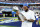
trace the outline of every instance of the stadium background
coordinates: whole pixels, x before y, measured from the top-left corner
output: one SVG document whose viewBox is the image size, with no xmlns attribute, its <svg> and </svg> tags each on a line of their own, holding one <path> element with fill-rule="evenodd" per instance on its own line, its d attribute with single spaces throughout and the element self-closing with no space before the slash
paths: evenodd
<svg viewBox="0 0 40 27">
<path fill-rule="evenodd" d="M 26 3 L 29 4 L 30 8 L 29 9 L 34 11 L 35 13 L 38 12 L 40 17 L 40 0 L 0 0 L 0 12 L 1 13 L 3 12 L 1 10 L 4 9 L 12 9 L 13 12 L 13 6 L 15 6 L 15 5 L 20 7 L 20 10 L 25 2 Z M 1 24 L 1 26 L 2 26 L 2 25 Z M 9 27 L 10 27 L 10 26 L 9 25 Z"/>
</svg>

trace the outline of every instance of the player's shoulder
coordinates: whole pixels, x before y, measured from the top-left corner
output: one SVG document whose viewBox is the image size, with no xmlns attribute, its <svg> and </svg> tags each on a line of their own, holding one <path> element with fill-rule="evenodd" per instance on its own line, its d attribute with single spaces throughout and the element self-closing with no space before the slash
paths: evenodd
<svg viewBox="0 0 40 27">
<path fill-rule="evenodd" d="M 30 10 L 29 11 L 29 12 L 34 13 L 34 11 Z"/>
</svg>

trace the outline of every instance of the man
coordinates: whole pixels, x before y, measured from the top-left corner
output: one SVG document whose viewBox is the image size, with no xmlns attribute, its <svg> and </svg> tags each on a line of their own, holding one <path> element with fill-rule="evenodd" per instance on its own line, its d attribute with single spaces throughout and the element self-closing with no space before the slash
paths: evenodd
<svg viewBox="0 0 40 27">
<path fill-rule="evenodd" d="M 17 14 L 20 18 L 22 20 L 22 26 L 21 27 L 32 27 L 32 22 L 34 22 L 35 19 L 34 12 L 30 10 L 29 10 L 29 7 L 28 4 L 25 3 L 25 4 L 23 4 L 23 9 L 25 10 L 21 12 L 21 14 L 18 11 Z M 21 16 L 22 15 L 22 16 Z"/>
<path fill-rule="evenodd" d="M 37 11 L 35 15 L 36 19 L 36 23 L 38 26 L 38 22 L 39 14 Z"/>
</svg>

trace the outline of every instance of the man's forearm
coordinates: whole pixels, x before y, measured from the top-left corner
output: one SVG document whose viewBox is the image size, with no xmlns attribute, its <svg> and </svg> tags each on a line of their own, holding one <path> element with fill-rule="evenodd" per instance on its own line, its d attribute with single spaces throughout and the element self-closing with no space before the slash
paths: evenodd
<svg viewBox="0 0 40 27">
<path fill-rule="evenodd" d="M 34 21 L 32 18 L 31 20 L 27 20 L 27 21 L 31 22 L 35 22 Z"/>
<path fill-rule="evenodd" d="M 24 21 L 24 19 L 22 15 L 21 14 L 17 15 L 20 17 L 21 21 Z"/>
</svg>

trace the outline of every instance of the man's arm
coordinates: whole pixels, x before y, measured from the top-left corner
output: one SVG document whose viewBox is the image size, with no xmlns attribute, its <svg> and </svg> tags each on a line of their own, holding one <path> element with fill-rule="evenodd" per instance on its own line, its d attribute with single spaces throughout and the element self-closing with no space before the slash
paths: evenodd
<svg viewBox="0 0 40 27">
<path fill-rule="evenodd" d="M 24 18 L 25 21 L 34 22 L 34 20 L 32 19 L 29 20 L 29 19 Z"/>
<path fill-rule="evenodd" d="M 34 11 L 32 14 L 31 12 L 31 16 L 30 20 L 27 21 L 34 22 L 35 18 L 35 16 Z"/>
<path fill-rule="evenodd" d="M 31 15 L 31 19 L 27 19 L 24 15 L 23 16 L 21 12 L 21 14 L 17 13 L 23 23 L 25 20 L 30 22 L 34 22 L 35 18 L 33 13 L 32 17 Z"/>
<path fill-rule="evenodd" d="M 26 21 L 33 22 L 35 21 L 32 19 Z"/>
<path fill-rule="evenodd" d="M 33 11 L 31 14 L 31 15 L 30 19 L 27 19 L 27 21 L 32 22 L 34 22 L 35 19 L 35 15 Z"/>
<path fill-rule="evenodd" d="M 32 19 L 26 19 L 26 17 L 25 16 L 21 14 L 23 16 L 18 16 L 22 19 L 21 20 L 23 19 L 24 21 L 21 22 L 27 21 L 32 22 L 34 22 L 35 18 L 33 15 Z"/>
</svg>

